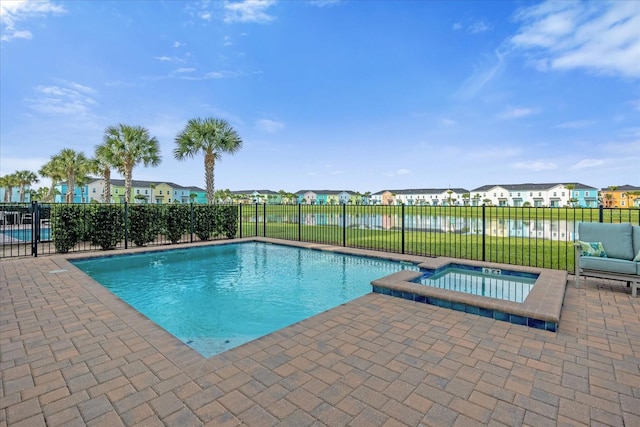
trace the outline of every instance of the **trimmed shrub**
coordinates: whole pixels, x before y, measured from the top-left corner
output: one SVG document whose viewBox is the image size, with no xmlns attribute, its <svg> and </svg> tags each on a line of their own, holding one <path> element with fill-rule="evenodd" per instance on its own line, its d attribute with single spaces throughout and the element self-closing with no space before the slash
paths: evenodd
<svg viewBox="0 0 640 427">
<path fill-rule="evenodd" d="M 122 240 L 124 236 L 124 216 L 123 207 L 119 205 L 93 205 L 91 206 L 89 223 L 90 227 L 88 231 L 90 235 L 91 244 L 101 247 L 104 250 L 114 249 Z"/>
<path fill-rule="evenodd" d="M 200 240 L 209 240 L 216 231 L 216 205 L 192 205 L 193 210 L 194 232 Z"/>
<path fill-rule="evenodd" d="M 238 207 L 231 205 L 216 205 L 216 234 L 230 239 L 235 238 L 237 232 L 238 222 Z"/>
<path fill-rule="evenodd" d="M 128 214 L 129 232 L 129 238 L 137 246 L 143 246 L 155 240 L 158 235 L 161 231 L 162 225 L 162 216 L 159 207 L 155 205 L 145 204 L 138 204 L 129 206 Z"/>
<path fill-rule="evenodd" d="M 174 244 L 179 242 L 184 234 L 188 233 L 190 226 L 190 206 L 185 204 L 171 204 L 166 206 L 166 237 Z"/>
<path fill-rule="evenodd" d="M 62 253 L 67 253 L 80 241 L 82 233 L 82 211 L 80 205 L 60 205 L 49 211 L 52 237 L 57 252 Z"/>
</svg>

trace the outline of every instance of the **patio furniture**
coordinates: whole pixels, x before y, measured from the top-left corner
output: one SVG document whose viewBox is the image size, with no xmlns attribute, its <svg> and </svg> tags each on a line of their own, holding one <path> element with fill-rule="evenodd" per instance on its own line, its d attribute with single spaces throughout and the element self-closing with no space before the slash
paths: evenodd
<svg viewBox="0 0 640 427">
<path fill-rule="evenodd" d="M 623 281 L 632 287 L 632 296 L 637 297 L 637 291 L 640 286 L 640 226 L 633 226 L 629 223 L 617 224 L 593 223 L 582 222 L 578 224 L 578 240 L 574 243 L 576 254 L 576 287 L 579 287 L 580 276 L 600 278 Z"/>
</svg>

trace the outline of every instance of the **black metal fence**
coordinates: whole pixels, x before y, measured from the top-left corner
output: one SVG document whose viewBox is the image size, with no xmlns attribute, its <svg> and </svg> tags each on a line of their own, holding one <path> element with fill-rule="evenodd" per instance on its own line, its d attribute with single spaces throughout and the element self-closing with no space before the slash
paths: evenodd
<svg viewBox="0 0 640 427">
<path fill-rule="evenodd" d="M 429 206 L 295 205 L 243 204 L 230 206 L 237 214 L 235 237 L 248 237 L 259 236 L 389 252 L 427 256 L 443 256 L 573 271 L 574 265 L 573 241 L 577 239 L 576 232 L 578 222 L 627 222 L 640 226 L 640 210 L 611 208 L 568 208 Z M 2 247 L 2 257 L 57 253 L 55 241 L 65 230 L 56 229 L 56 224 L 65 204 L 34 204 L 0 204 L 0 235 Z M 175 241 L 182 243 L 200 240 L 194 229 L 197 222 L 194 214 L 199 205 L 184 205 L 183 215 L 189 229 L 177 239 L 168 239 L 165 229 L 157 229 L 144 245 L 167 245 Z M 77 205 L 85 233 L 89 234 L 91 210 L 97 205 Z M 102 249 L 84 236 L 69 251 L 88 251 Z M 146 205 L 153 210 L 152 218 L 165 218 L 171 205 Z M 130 227 L 125 220 L 124 237 L 113 248 L 127 249 L 131 244 Z M 137 205 L 124 206 L 125 217 Z M 153 226 L 153 219 L 147 226 Z M 219 234 L 210 238 L 220 238 Z"/>
</svg>

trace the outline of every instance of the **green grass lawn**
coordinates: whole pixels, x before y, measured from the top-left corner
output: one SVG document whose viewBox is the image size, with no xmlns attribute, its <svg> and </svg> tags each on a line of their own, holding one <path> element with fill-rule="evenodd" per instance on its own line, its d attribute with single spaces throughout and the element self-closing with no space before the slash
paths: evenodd
<svg viewBox="0 0 640 427">
<path fill-rule="evenodd" d="M 483 256 L 483 236 L 462 234 L 425 232 L 415 231 L 405 232 L 404 241 L 401 232 L 396 230 L 374 230 L 346 229 L 336 226 L 318 226 L 290 224 L 268 223 L 266 227 L 260 222 L 256 233 L 255 223 L 249 224 L 243 223 L 242 236 L 259 236 L 319 243 L 390 252 L 429 256 L 444 256 L 467 259 L 481 260 Z M 572 243 L 567 242 L 528 238 L 515 238 L 485 237 L 485 261 L 573 271 L 574 267 L 574 255 Z"/>
<path fill-rule="evenodd" d="M 392 252 L 431 256 L 447 256 L 457 258 L 482 260 L 518 265 L 566 270 L 574 272 L 574 253 L 572 242 L 573 226 L 579 222 L 598 222 L 602 214 L 602 222 L 640 224 L 640 209 L 535 208 L 440 206 L 394 206 L 242 205 L 242 236 L 262 236 Z M 403 226 L 416 218 L 437 218 L 443 228 L 439 231 L 406 228 L 402 233 Z M 365 224 L 374 217 L 377 222 L 375 227 L 369 229 L 342 227 L 342 223 L 362 219 L 361 224 Z M 506 237 L 515 232 L 510 224 L 518 224 L 533 237 Z M 482 223 L 484 223 L 486 236 L 482 236 Z M 302 217 L 302 225 L 298 225 L 298 219 Z M 382 221 L 387 229 L 381 229 Z"/>
</svg>

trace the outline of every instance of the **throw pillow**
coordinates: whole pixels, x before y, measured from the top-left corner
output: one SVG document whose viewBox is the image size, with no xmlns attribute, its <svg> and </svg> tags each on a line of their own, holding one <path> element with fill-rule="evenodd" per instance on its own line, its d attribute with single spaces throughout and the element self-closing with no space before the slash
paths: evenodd
<svg viewBox="0 0 640 427">
<path fill-rule="evenodd" d="M 607 256 L 604 247 L 601 242 L 588 242 L 578 241 L 582 252 L 582 256 L 602 257 L 606 258 Z"/>
<path fill-rule="evenodd" d="M 632 260 L 635 262 L 640 262 L 640 251 L 638 251 L 638 252 L 634 259 Z"/>
</svg>

